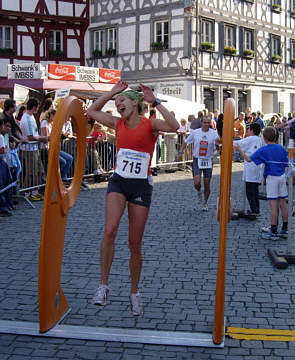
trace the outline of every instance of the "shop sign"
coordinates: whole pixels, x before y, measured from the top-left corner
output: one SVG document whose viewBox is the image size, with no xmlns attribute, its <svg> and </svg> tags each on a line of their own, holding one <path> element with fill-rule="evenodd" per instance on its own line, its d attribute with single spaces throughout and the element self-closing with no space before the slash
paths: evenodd
<svg viewBox="0 0 295 360">
<path fill-rule="evenodd" d="M 68 96 L 70 93 L 70 91 L 71 87 L 69 87 L 65 88 L 57 89 L 55 92 L 55 96 L 54 101 L 55 101 L 60 98 L 64 98 Z"/>
<path fill-rule="evenodd" d="M 43 66 L 39 63 L 27 63 L 23 64 L 9 64 L 8 67 L 8 79 L 40 79 L 44 77 L 45 75 L 45 67 Z"/>
<path fill-rule="evenodd" d="M 99 82 L 99 68 L 89 67 L 80 66 L 76 66 L 76 75 L 75 79 L 78 81 L 95 82 Z"/>
<path fill-rule="evenodd" d="M 48 64 L 48 79 L 55 80 L 75 80 L 76 74 L 76 68 L 74 65 L 54 64 Z"/>
<path fill-rule="evenodd" d="M 183 95 L 184 85 L 184 83 L 180 82 L 176 83 L 160 83 L 160 87 L 159 92 L 163 93 L 162 94 L 171 96 L 180 97 Z"/>
<path fill-rule="evenodd" d="M 101 82 L 114 84 L 120 81 L 121 75 L 120 70 L 99 68 L 100 83 Z"/>
</svg>

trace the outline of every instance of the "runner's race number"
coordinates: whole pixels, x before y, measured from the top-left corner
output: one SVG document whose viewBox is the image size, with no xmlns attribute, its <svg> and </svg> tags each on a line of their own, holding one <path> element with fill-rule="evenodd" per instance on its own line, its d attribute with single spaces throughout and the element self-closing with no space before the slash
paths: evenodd
<svg viewBox="0 0 295 360">
<path fill-rule="evenodd" d="M 147 178 L 148 172 L 148 168 L 150 157 L 150 153 L 140 152 L 133 150 L 121 148 L 117 154 L 116 163 L 116 167 L 115 172 L 119 175 L 125 178 L 143 179 Z"/>
<path fill-rule="evenodd" d="M 198 158 L 198 165 L 199 169 L 203 169 L 212 168 L 212 159 L 206 159 Z"/>
</svg>

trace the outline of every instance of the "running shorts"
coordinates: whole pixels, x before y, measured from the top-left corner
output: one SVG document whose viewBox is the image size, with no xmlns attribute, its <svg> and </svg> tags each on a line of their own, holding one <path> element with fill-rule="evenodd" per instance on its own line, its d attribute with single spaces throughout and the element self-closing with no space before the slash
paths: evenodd
<svg viewBox="0 0 295 360">
<path fill-rule="evenodd" d="M 284 173 L 283 175 L 279 176 L 274 176 L 268 175 L 266 179 L 266 187 L 267 199 L 274 199 L 287 198 L 288 194 L 286 182 L 286 177 Z"/>
<path fill-rule="evenodd" d="M 149 208 L 151 203 L 152 194 L 153 186 L 153 180 L 151 175 L 146 179 L 134 179 L 124 178 L 114 172 L 110 178 L 107 190 L 107 194 L 112 192 L 116 192 L 124 195 L 127 201 L 139 205 L 144 206 Z"/>
</svg>

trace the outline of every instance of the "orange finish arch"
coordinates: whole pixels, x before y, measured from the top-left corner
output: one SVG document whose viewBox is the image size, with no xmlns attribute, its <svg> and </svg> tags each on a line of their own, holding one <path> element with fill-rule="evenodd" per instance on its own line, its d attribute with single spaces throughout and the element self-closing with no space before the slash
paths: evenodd
<svg viewBox="0 0 295 360">
<path fill-rule="evenodd" d="M 230 220 L 231 204 L 230 198 L 232 171 L 232 157 L 234 133 L 234 119 L 235 103 L 233 99 L 230 98 L 225 100 L 224 109 L 224 114 L 223 127 L 221 164 L 220 185 L 220 190 L 218 204 L 218 221 L 220 222 L 219 237 L 219 255 L 217 275 L 215 301 L 215 315 L 213 341 L 215 344 L 219 344 L 223 341 L 224 335 L 224 313 L 225 291 L 225 275 L 226 253 L 227 224 Z"/>
<path fill-rule="evenodd" d="M 62 290 L 60 282 L 61 276 L 64 242 L 68 212 L 70 208 L 74 205 L 79 193 L 82 181 L 84 171 L 86 151 L 86 145 L 87 125 L 81 102 L 73 96 L 69 96 L 62 101 L 55 116 L 53 128 L 50 137 L 50 146 L 44 205 L 43 209 L 39 256 L 39 273 L 38 286 L 39 308 L 39 316 L 40 332 L 46 332 L 56 324 L 68 309 L 68 303 Z M 65 188 L 61 179 L 59 165 L 59 157 L 61 133 L 63 125 L 69 118 L 73 121 L 77 135 L 77 154 L 76 165 L 73 179 L 69 187 Z"/>
</svg>

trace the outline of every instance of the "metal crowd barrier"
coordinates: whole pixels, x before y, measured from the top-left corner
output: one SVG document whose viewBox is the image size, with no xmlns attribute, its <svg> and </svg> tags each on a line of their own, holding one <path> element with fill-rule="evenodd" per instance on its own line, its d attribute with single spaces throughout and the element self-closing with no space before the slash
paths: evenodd
<svg viewBox="0 0 295 360">
<path fill-rule="evenodd" d="M 19 158 L 22 166 L 22 170 L 19 176 L 19 193 L 26 192 L 34 189 L 38 189 L 45 186 L 48 163 L 48 148 L 42 143 L 35 141 L 21 144 L 19 151 Z M 107 174 L 113 170 L 115 162 L 116 145 L 108 142 L 103 142 L 95 143 L 95 138 L 87 137 L 87 148 L 85 162 L 85 168 L 84 177 L 87 177 L 95 175 Z M 77 155 L 76 138 L 69 138 L 61 141 L 61 146 L 60 150 L 72 156 L 73 160 L 71 165 L 67 174 L 67 178 L 71 179 L 73 177 Z"/>
<path fill-rule="evenodd" d="M 45 186 L 48 163 L 48 146 L 36 141 L 29 141 L 31 142 L 19 144 L 19 158 L 22 166 L 22 170 L 19 176 L 19 181 L 18 192 L 24 194 L 32 190 L 41 188 Z M 97 175 L 104 175 L 108 176 L 113 170 L 115 164 L 116 146 L 115 142 L 102 141 L 97 143 L 95 137 L 87 137 L 86 140 L 87 145 L 85 163 L 84 179 Z M 183 166 L 185 169 L 193 160 L 192 145 L 187 146 L 183 158 L 180 162 L 176 162 L 175 159 L 182 145 L 184 140 L 189 135 L 185 134 L 172 134 L 159 135 L 155 150 L 156 156 L 156 167 L 162 167 Z M 67 178 L 71 179 L 73 177 L 77 156 L 77 149 L 76 140 L 74 137 L 61 140 L 61 145 L 60 150 L 72 156 L 73 160 L 71 165 L 67 174 Z"/>
<path fill-rule="evenodd" d="M 175 159 L 185 139 L 189 134 L 181 133 L 177 134 L 173 133 L 167 133 L 164 135 L 159 135 L 156 145 L 156 165 L 159 167 L 173 167 L 174 165 L 179 166 L 183 165 L 185 169 L 189 164 L 193 162 L 193 145 L 191 144 L 186 147 L 184 154 L 182 157 L 182 161 L 178 162 L 177 163 Z"/>
</svg>

